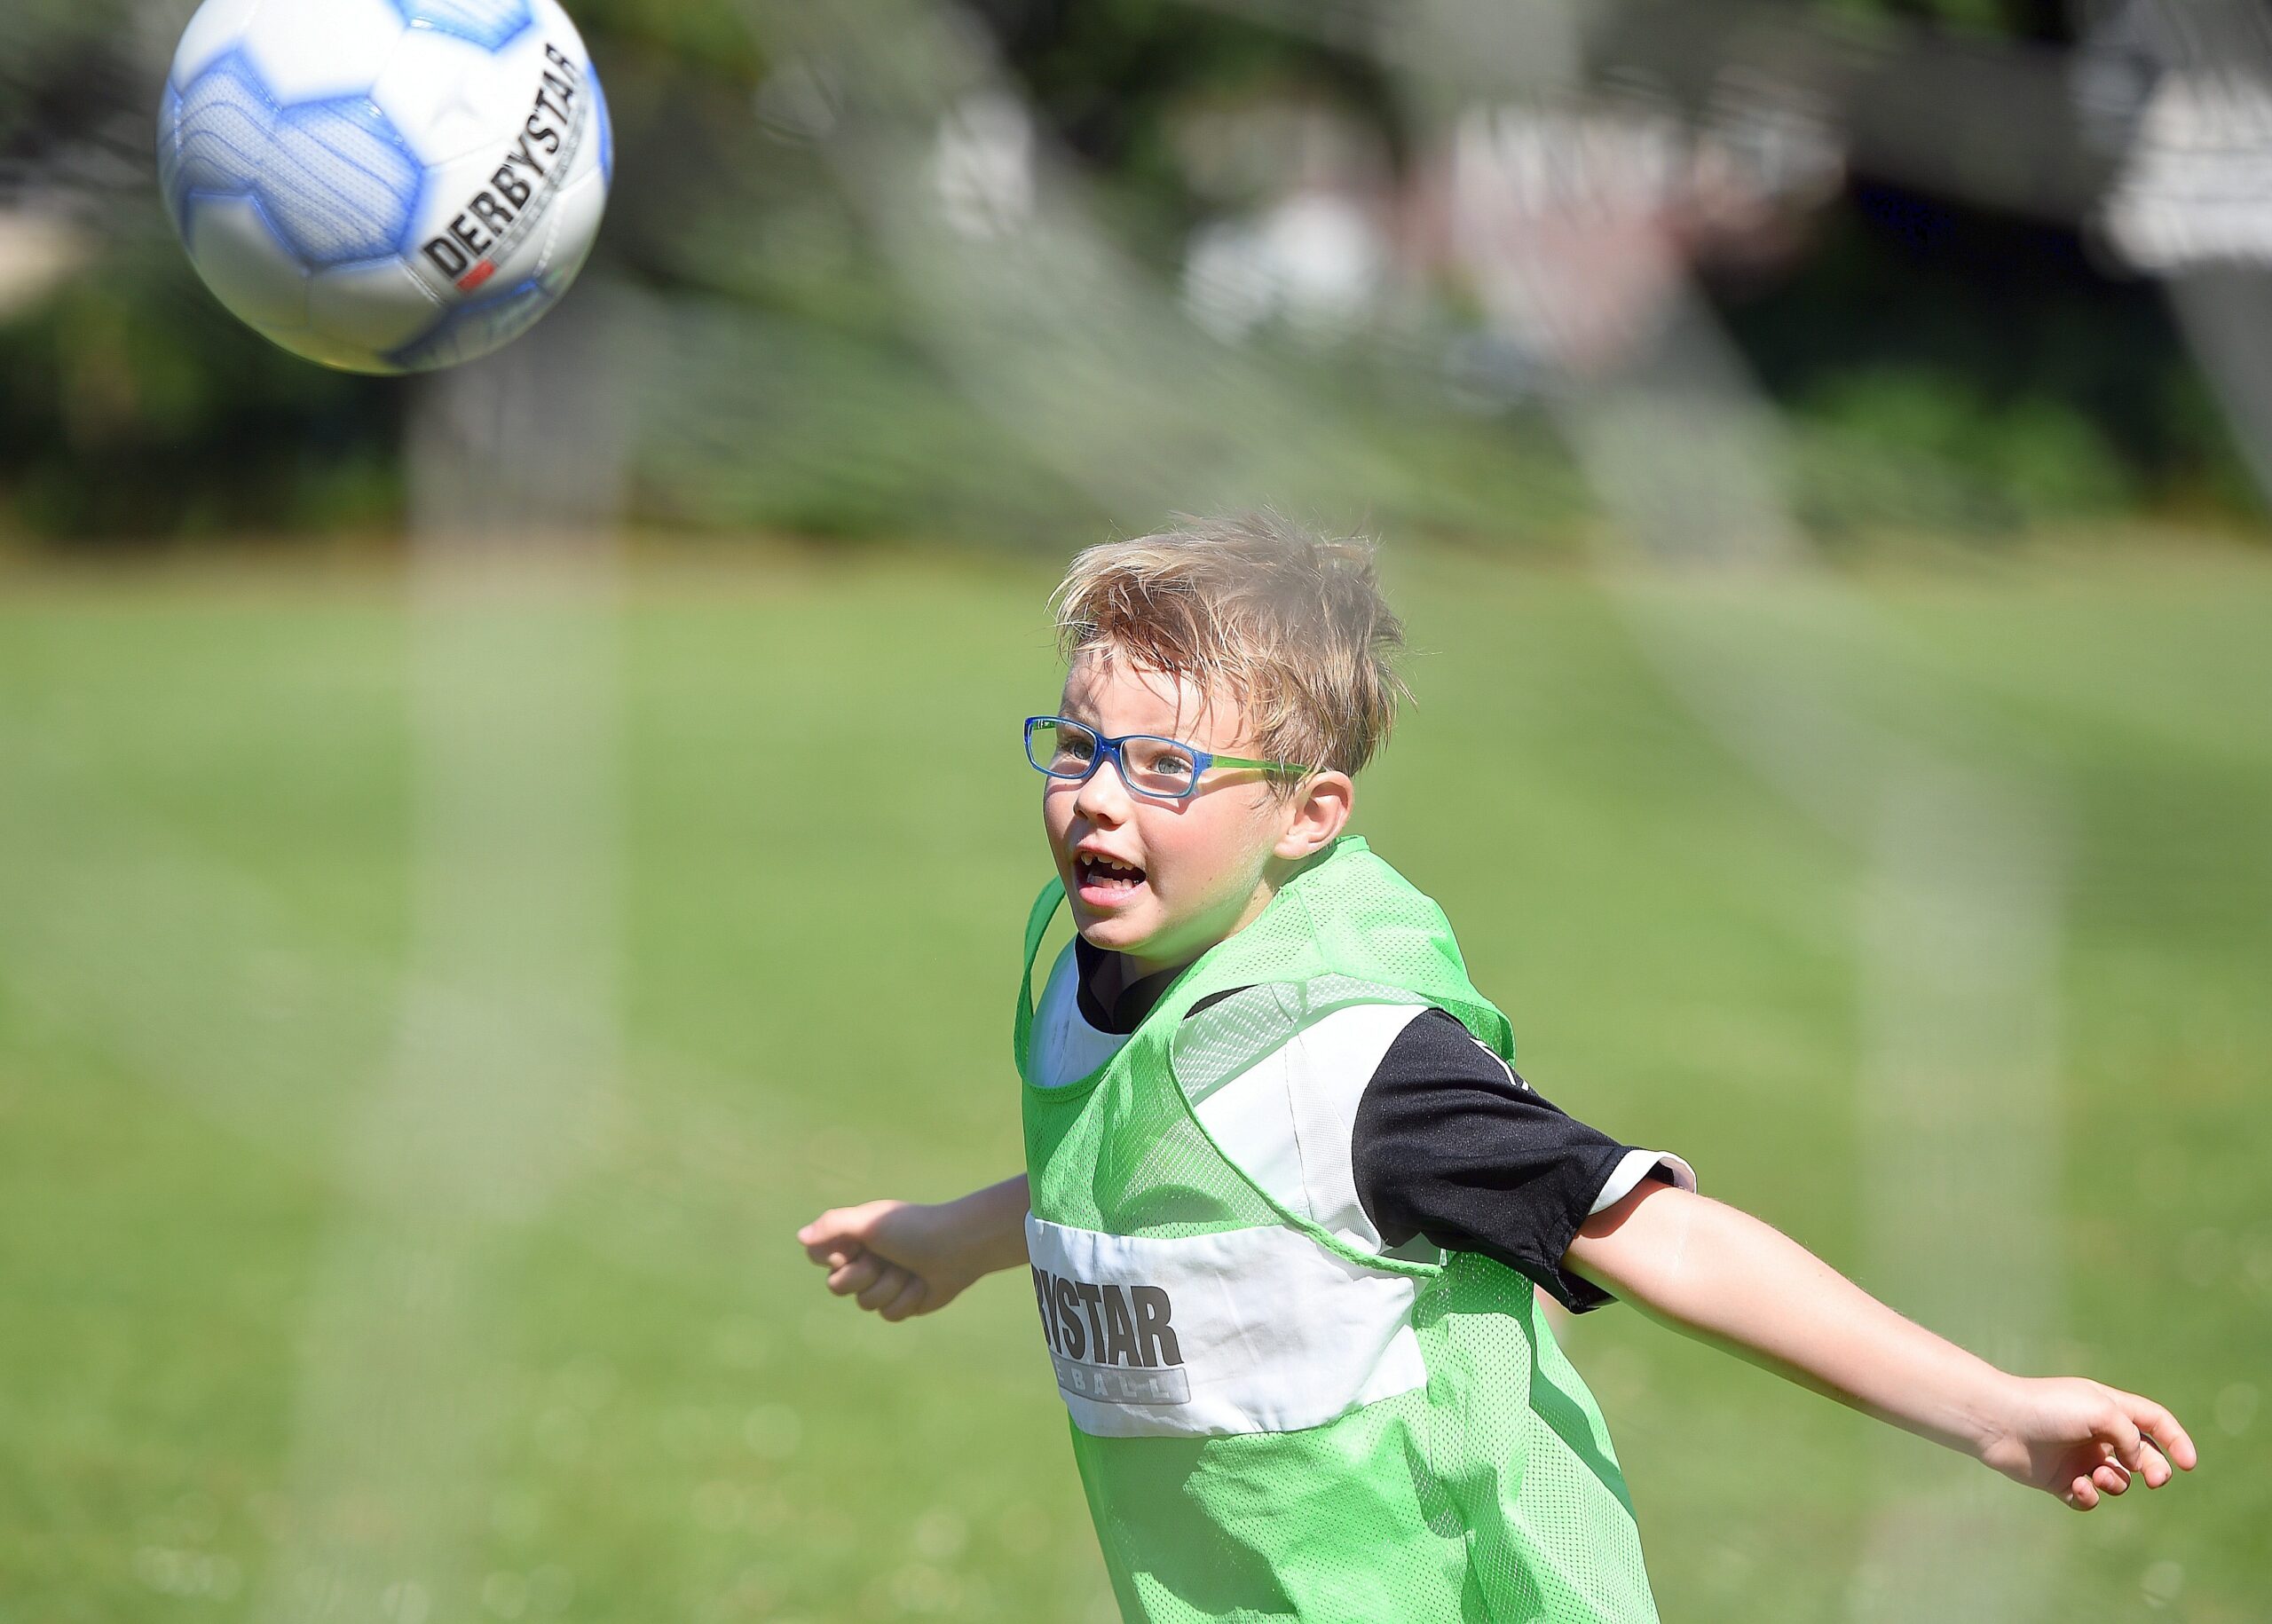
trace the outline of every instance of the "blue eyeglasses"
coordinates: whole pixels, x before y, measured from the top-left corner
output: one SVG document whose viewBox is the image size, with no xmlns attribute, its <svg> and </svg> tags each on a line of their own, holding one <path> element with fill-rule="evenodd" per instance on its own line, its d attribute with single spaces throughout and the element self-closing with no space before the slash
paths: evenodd
<svg viewBox="0 0 2272 1624">
<path fill-rule="evenodd" d="M 1108 737 L 1085 725 L 1057 715 L 1028 717 L 1023 731 L 1029 761 L 1037 769 L 1055 779 L 1084 782 L 1107 760 L 1114 761 L 1129 789 L 1154 797 L 1185 800 L 1196 792 L 1201 777 L 1211 767 L 1240 768 L 1299 774 L 1313 770 L 1303 764 L 1255 760 L 1211 753 L 1184 742 L 1156 736 L 1133 735 Z"/>
</svg>

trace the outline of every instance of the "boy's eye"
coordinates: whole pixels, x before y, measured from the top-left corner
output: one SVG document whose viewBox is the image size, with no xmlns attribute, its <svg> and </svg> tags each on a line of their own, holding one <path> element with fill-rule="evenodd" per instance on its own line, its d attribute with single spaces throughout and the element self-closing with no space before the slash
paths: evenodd
<svg viewBox="0 0 2272 1624">
<path fill-rule="evenodd" d="M 1058 762 L 1068 765 L 1083 765 L 1093 757 L 1095 750 L 1095 737 L 1086 732 L 1062 728 L 1053 729 L 1055 736 L 1053 749 L 1053 759 Z"/>
<path fill-rule="evenodd" d="M 1164 741 L 1132 741 L 1128 747 L 1137 770 L 1148 776 L 1179 781 L 1187 779 L 1192 772 L 1194 762 L 1189 753 Z"/>
</svg>

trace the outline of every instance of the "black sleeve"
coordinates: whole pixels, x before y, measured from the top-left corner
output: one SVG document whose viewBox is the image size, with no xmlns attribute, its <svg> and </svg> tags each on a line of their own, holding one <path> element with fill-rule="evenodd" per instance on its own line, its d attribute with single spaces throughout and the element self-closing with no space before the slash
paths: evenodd
<svg viewBox="0 0 2272 1624">
<path fill-rule="evenodd" d="M 1360 1100 L 1351 1154 L 1358 1196 L 1386 1244 L 1393 1248 L 1420 1234 L 1442 1249 L 1483 1253 L 1519 1271 L 1577 1313 L 1613 1301 L 1609 1293 L 1560 1267 L 1560 1259 L 1629 1147 L 1572 1118 L 1528 1087 L 1447 1012 L 1432 1008 L 1412 1020 L 1392 1044 Z"/>
</svg>

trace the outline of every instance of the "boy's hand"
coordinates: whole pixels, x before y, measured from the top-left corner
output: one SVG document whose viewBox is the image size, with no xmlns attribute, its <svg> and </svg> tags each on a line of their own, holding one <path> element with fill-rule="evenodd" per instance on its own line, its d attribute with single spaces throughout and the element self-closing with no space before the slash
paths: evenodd
<svg viewBox="0 0 2272 1624">
<path fill-rule="evenodd" d="M 828 1268 L 827 1287 L 836 1295 L 855 1297 L 859 1305 L 893 1321 L 942 1307 L 976 1279 L 975 1270 L 958 1265 L 956 1241 L 940 1219 L 941 1208 L 885 1199 L 827 1211 L 797 1233 L 814 1263 Z"/>
<path fill-rule="evenodd" d="M 1025 1262 L 1024 1222 L 1028 1183 L 1022 1175 L 951 1202 L 934 1205 L 883 1200 L 825 1211 L 796 1234 L 813 1263 L 828 1269 L 827 1286 L 836 1295 L 855 1297 L 860 1306 L 895 1321 L 942 1308 L 982 1275 Z"/>
<path fill-rule="evenodd" d="M 2173 1476 L 2173 1465 L 2190 1471 L 2198 1459 L 2192 1441 L 2170 1412 L 2150 1399 L 2080 1377 L 2013 1378 L 2009 1401 L 1979 1454 L 1982 1461 L 2016 1480 L 2051 1493 L 2079 1511 L 2093 1509 L 2102 1494 L 2122 1494 L 2134 1476 L 2142 1476 L 2149 1488 L 2158 1488 Z"/>
</svg>

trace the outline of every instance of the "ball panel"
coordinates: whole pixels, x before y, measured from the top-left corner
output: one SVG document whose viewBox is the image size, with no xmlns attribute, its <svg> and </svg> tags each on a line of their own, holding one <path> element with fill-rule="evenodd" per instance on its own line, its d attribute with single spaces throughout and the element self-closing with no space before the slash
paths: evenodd
<svg viewBox="0 0 2272 1624">
<path fill-rule="evenodd" d="M 530 28 L 533 20 L 528 0 L 390 0 L 404 20 L 414 28 L 452 35 L 493 51 L 501 49 Z"/>
<path fill-rule="evenodd" d="M 319 342 L 294 351 L 303 359 L 334 370 L 365 375 L 397 375 L 393 368 L 366 364 L 360 355 L 343 354 Z"/>
<path fill-rule="evenodd" d="M 388 59 L 406 33 L 405 24 L 388 0 L 278 0 L 266 5 L 242 32 L 242 45 L 261 81 L 279 105 L 366 96 L 376 69 Z"/>
<path fill-rule="evenodd" d="M 312 327 L 300 333 L 280 337 L 269 335 L 283 347 L 304 359 L 335 370 L 367 375 L 398 375 L 403 369 L 391 364 L 382 355 Z"/>
<path fill-rule="evenodd" d="M 546 223 L 547 230 L 537 272 L 563 291 L 578 273 L 595 245 L 605 209 L 608 189 L 605 177 L 596 169 L 567 185 L 555 200 Z"/>
<path fill-rule="evenodd" d="M 483 295 L 457 310 L 433 331 L 386 355 L 387 362 L 405 371 L 424 371 L 456 365 L 483 356 L 504 345 L 533 326 L 557 299 L 562 289 L 533 278 Z"/>
<path fill-rule="evenodd" d="M 400 139 L 373 104 L 361 99 L 288 109 L 278 122 L 273 151 L 274 210 L 312 264 L 338 264 L 402 245 L 422 195 L 423 173 Z"/>
<path fill-rule="evenodd" d="M 485 153 L 507 146 L 526 116 L 532 73 L 520 62 L 520 51 L 496 53 L 472 48 L 461 39 L 424 29 L 410 29 L 370 88 L 371 99 L 398 129 L 415 132 L 416 152 L 427 165 L 447 163 L 474 153 Z"/>
<path fill-rule="evenodd" d="M 233 313 L 255 327 L 273 332 L 304 328 L 307 319 L 307 273 L 290 254 L 257 199 L 245 196 L 193 196 L 185 219 L 184 240 L 199 272 L 210 289 Z"/>
<path fill-rule="evenodd" d="M 169 217 L 178 236 L 185 228 L 182 209 L 185 189 L 180 180 L 181 148 L 184 134 L 181 123 L 182 103 L 180 94 L 170 79 L 163 89 L 158 122 L 156 158 L 160 192 L 166 202 Z"/>
<path fill-rule="evenodd" d="M 396 131 L 369 101 L 358 99 L 278 106 L 241 53 L 219 59 L 186 87 L 172 112 L 170 153 L 162 163 L 178 210 L 190 194 L 256 196 L 283 240 L 305 264 L 320 266 L 369 258 L 403 243 L 422 193 L 422 171 Z"/>
<path fill-rule="evenodd" d="M 611 121 L 603 85 L 597 73 L 592 73 L 587 81 L 596 120 L 597 152 L 599 169 L 605 184 L 611 187 L 614 162 L 614 149 Z"/>
<path fill-rule="evenodd" d="M 406 344 L 446 317 L 447 307 L 400 257 L 389 257 L 325 270 L 311 278 L 308 289 L 308 323 L 312 331 L 364 356 L 374 366 L 381 354 Z"/>
<path fill-rule="evenodd" d="M 264 7 L 264 0 L 206 0 L 187 24 L 171 65 L 170 83 L 177 88 L 184 85 L 218 58 L 234 49 L 242 33 Z"/>
<path fill-rule="evenodd" d="M 178 91 L 169 84 L 162 111 L 160 164 L 162 182 L 172 204 L 178 228 L 187 237 L 186 205 L 192 193 L 253 195 L 270 147 L 273 110 L 239 53 L 231 52 L 207 67 Z"/>
</svg>

